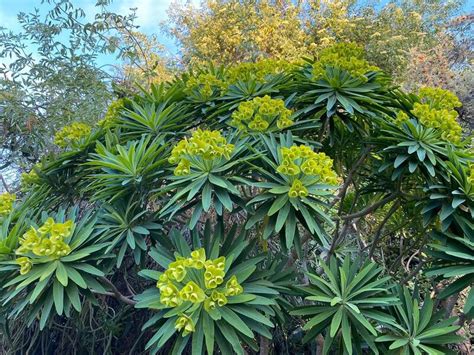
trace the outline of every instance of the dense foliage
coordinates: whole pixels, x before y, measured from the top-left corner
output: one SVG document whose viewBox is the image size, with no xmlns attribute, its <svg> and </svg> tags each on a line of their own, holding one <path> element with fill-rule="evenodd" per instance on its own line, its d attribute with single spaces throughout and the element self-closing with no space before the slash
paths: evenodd
<svg viewBox="0 0 474 355">
<path fill-rule="evenodd" d="M 19 195 L 3 194 L 0 200 L 0 319 L 3 348 L 18 352 L 28 338 L 29 350 L 44 353 L 102 352 L 201 353 L 308 352 L 316 348 L 324 353 L 372 353 L 439 354 L 459 350 L 465 337 L 456 335 L 474 315 L 474 291 L 468 291 L 472 283 L 474 193 L 472 170 L 474 155 L 455 117 L 458 100 L 452 93 L 428 87 L 417 93 L 405 93 L 395 86 L 390 77 L 365 60 L 362 49 L 350 43 L 331 47 L 314 58 L 291 64 L 279 61 L 223 67 L 205 66 L 112 104 L 104 120 L 95 126 L 72 125 L 61 129 L 56 136 L 59 152 L 45 156 L 25 177 Z M 446 299 L 463 295 L 464 309 L 445 310 Z"/>
<path fill-rule="evenodd" d="M 474 111 L 472 90 L 474 78 L 472 68 L 472 15 L 462 15 L 467 9 L 463 0 L 394 1 L 318 0 L 284 1 L 278 0 L 227 0 L 191 2 L 178 0 L 170 3 L 165 23 L 156 22 L 156 28 L 139 28 L 135 11 L 115 13 L 117 3 L 112 0 L 98 0 L 95 7 L 80 9 L 72 0 L 44 0 L 35 11 L 17 14 L 18 29 L 0 28 L 0 151 L 0 173 L 6 181 L 0 184 L 2 190 L 18 184 L 18 171 L 28 170 L 44 153 L 54 150 L 53 132 L 76 120 L 92 125 L 102 118 L 111 100 L 136 93 L 138 84 L 149 89 L 151 83 L 158 84 L 195 65 L 210 63 L 237 66 L 228 70 L 226 81 L 233 82 L 258 61 L 261 69 L 256 75 L 260 77 L 275 65 L 284 71 L 303 56 L 316 56 L 320 63 L 341 59 L 327 47 L 334 43 L 354 42 L 363 47 L 369 60 L 390 75 L 406 89 L 415 91 L 425 86 L 437 86 L 455 92 L 463 104 L 459 110 L 461 121 L 472 128 L 471 116 Z M 222 84 L 219 80 L 204 74 L 196 79 L 208 88 L 203 95 Z M 160 43 L 162 29 L 176 41 L 176 47 Z M 361 57 L 351 48 L 352 57 Z"/>
</svg>

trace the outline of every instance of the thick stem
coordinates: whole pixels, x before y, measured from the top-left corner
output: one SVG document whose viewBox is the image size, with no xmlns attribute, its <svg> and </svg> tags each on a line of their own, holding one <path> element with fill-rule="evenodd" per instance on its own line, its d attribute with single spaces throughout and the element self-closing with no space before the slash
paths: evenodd
<svg viewBox="0 0 474 355">
<path fill-rule="evenodd" d="M 262 336 L 260 338 L 260 349 L 259 354 L 262 355 L 268 355 L 269 353 L 270 347 L 270 343 L 268 339 L 266 337 Z"/>
<path fill-rule="evenodd" d="M 383 229 L 386 224 L 391 217 L 397 210 L 400 204 L 400 201 L 396 201 L 392 206 L 387 214 L 379 225 L 370 249 L 369 256 L 370 260 L 372 258 L 375 251 L 376 246 L 382 234 Z"/>
<path fill-rule="evenodd" d="M 362 210 L 358 212 L 351 214 L 343 216 L 341 216 L 341 219 L 346 220 L 355 218 L 359 218 L 373 212 L 380 207 L 390 202 L 398 197 L 398 193 L 393 193 L 385 198 Z"/>
<path fill-rule="evenodd" d="M 322 355 L 323 353 L 324 341 L 324 337 L 320 334 L 316 336 L 316 342 L 317 346 L 316 355 Z"/>
<path fill-rule="evenodd" d="M 134 306 L 137 302 L 132 299 L 129 298 L 122 294 L 118 289 L 111 281 L 104 277 L 100 277 L 99 280 L 106 284 L 112 291 L 112 292 L 103 293 L 99 293 L 99 294 L 103 294 L 109 296 L 114 297 L 118 300 L 129 305 L 130 305 Z"/>
<path fill-rule="evenodd" d="M 400 281 L 400 284 L 403 284 L 410 280 L 413 277 L 419 272 L 424 265 L 425 263 L 424 261 L 420 261 L 416 268 L 408 275 Z"/>
<path fill-rule="evenodd" d="M 455 293 L 447 298 L 445 301 L 444 310 L 445 308 L 445 317 L 447 318 L 451 317 L 455 306 L 458 300 L 459 294 L 460 293 Z"/>
<path fill-rule="evenodd" d="M 355 164 L 352 166 L 348 173 L 343 185 L 340 190 L 338 194 L 334 200 L 331 204 L 331 206 L 333 206 L 340 200 L 342 205 L 342 202 L 346 194 L 347 190 L 350 185 L 352 181 L 353 176 L 355 172 L 358 168 L 365 160 L 369 154 L 371 150 L 371 147 L 367 147 L 363 149 L 362 154 Z"/>
</svg>

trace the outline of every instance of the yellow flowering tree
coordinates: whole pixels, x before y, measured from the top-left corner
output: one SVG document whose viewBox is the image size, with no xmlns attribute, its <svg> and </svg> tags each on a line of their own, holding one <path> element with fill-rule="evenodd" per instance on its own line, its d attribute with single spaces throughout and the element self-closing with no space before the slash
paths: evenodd
<svg viewBox="0 0 474 355">
<path fill-rule="evenodd" d="M 128 85 L 127 89 L 134 91 L 136 83 L 148 89 L 151 84 L 158 84 L 171 79 L 173 73 L 170 57 L 166 52 L 165 47 L 160 43 L 156 34 L 148 35 L 142 32 L 135 30 L 130 30 L 127 26 L 119 27 L 119 46 L 127 48 L 126 54 L 124 57 L 124 62 L 121 67 L 122 85 Z"/>
<path fill-rule="evenodd" d="M 181 43 L 183 59 L 186 63 L 205 63 L 209 61 L 221 64 L 249 61 L 269 57 L 290 60 L 298 59 L 307 52 L 305 47 L 307 36 L 300 23 L 298 8 L 289 2 L 276 2 L 269 0 L 255 1 L 237 1 L 207 0 L 202 2 L 199 9 L 190 3 L 185 4 L 174 2 L 168 11 L 170 19 L 167 31 Z"/>
<path fill-rule="evenodd" d="M 233 119 L 228 123 L 243 132 L 266 132 L 285 129 L 293 125 L 294 121 L 291 119 L 292 111 L 285 107 L 284 101 L 280 99 L 273 99 L 267 95 L 263 97 L 257 97 L 250 101 L 243 102 L 238 106 L 237 110 L 233 112 L 231 118 Z"/>
</svg>

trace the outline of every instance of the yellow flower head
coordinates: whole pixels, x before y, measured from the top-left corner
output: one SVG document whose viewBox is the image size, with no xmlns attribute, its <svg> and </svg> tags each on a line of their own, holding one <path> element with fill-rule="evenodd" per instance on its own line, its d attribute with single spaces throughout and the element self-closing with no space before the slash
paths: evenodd
<svg viewBox="0 0 474 355">
<path fill-rule="evenodd" d="M 157 282 L 157 287 L 161 292 L 162 287 L 163 287 L 167 286 L 170 281 L 171 281 L 166 274 L 167 273 L 162 273 L 164 274 L 161 274 Z"/>
<path fill-rule="evenodd" d="M 165 286 L 160 287 L 160 302 L 165 305 L 169 307 L 176 307 L 180 305 L 183 301 L 183 299 L 179 296 L 179 292 L 177 288 L 172 282 L 168 282 Z"/>
<path fill-rule="evenodd" d="M 207 289 L 213 289 L 220 285 L 224 281 L 225 271 L 224 273 L 225 265 L 225 258 L 221 257 L 212 261 L 208 260 L 205 264 L 205 269 L 204 276 L 205 284 Z"/>
<path fill-rule="evenodd" d="M 201 248 L 201 249 L 196 250 L 191 253 L 191 258 L 187 259 L 187 266 L 193 268 L 198 269 L 198 270 L 203 268 L 206 260 L 205 248 Z"/>
<path fill-rule="evenodd" d="M 457 107 L 461 107 L 462 104 L 456 95 L 450 91 L 439 88 L 429 87 L 425 87 L 420 89 L 418 94 L 422 102 L 429 105 L 431 109 L 441 110 L 444 109 L 451 110 Z"/>
<path fill-rule="evenodd" d="M 467 173 L 467 178 L 468 182 L 472 185 L 474 185 L 474 163 L 470 163 L 468 166 Z"/>
<path fill-rule="evenodd" d="M 31 186 L 38 184 L 41 180 L 37 173 L 35 169 L 31 169 L 28 173 L 22 173 L 21 176 L 21 183 L 22 189 L 26 189 Z"/>
<path fill-rule="evenodd" d="M 193 303 L 200 303 L 204 301 L 206 297 L 206 296 L 203 290 L 193 281 L 189 281 L 182 289 L 179 294 L 182 299 L 186 301 L 189 301 Z"/>
<path fill-rule="evenodd" d="M 297 67 L 296 64 L 283 60 L 267 59 L 263 59 L 256 62 L 245 62 L 234 65 L 229 68 L 226 74 L 226 81 L 230 84 L 234 84 L 240 81 L 256 80 L 258 82 L 263 83 L 267 82 L 267 79 L 276 74 L 287 73 Z"/>
<path fill-rule="evenodd" d="M 333 160 L 324 153 L 317 153 L 312 150 L 311 147 L 302 145 L 298 146 L 294 145 L 290 147 L 282 147 L 280 151 L 282 158 L 280 165 L 277 168 L 277 172 L 292 177 L 303 176 L 314 176 L 322 183 L 333 185 L 338 185 L 338 179 L 335 172 L 332 168 L 333 164 Z M 293 182 L 291 187 L 288 193 L 290 197 L 304 197 L 308 196 L 308 191 L 300 179 L 296 178 Z"/>
<path fill-rule="evenodd" d="M 36 229 L 32 226 L 20 239 L 20 244 L 15 253 L 18 255 L 31 255 L 30 252 L 37 257 L 49 257 L 57 259 L 70 254 L 71 248 L 64 240 L 70 236 L 74 224 L 72 220 L 69 220 L 64 223 L 55 223 L 53 218 L 48 218 L 40 228 Z"/>
<path fill-rule="evenodd" d="M 462 128 L 457 120 L 458 113 L 452 109 L 441 109 L 431 108 L 429 104 L 425 104 L 415 103 L 412 113 L 417 117 L 421 124 L 427 127 L 438 129 L 441 133 L 441 139 L 455 143 L 459 143 L 462 138 Z"/>
<path fill-rule="evenodd" d="M 227 298 L 225 294 L 221 292 L 214 290 L 213 290 L 210 297 L 206 298 L 204 305 L 205 310 L 209 312 L 211 310 L 213 310 L 219 307 L 222 307 L 228 303 Z"/>
<path fill-rule="evenodd" d="M 243 289 L 241 285 L 239 283 L 236 276 L 234 275 L 227 281 L 226 286 L 226 290 L 225 295 L 228 296 L 236 296 L 242 293 L 243 293 Z"/>
<path fill-rule="evenodd" d="M 401 124 L 409 120 L 409 116 L 403 111 L 399 111 L 397 114 L 396 118 L 394 119 L 394 123 L 400 126 L 401 126 Z"/>
<path fill-rule="evenodd" d="M 50 239 L 53 241 L 61 241 L 70 236 L 72 230 L 73 224 L 73 220 L 69 220 L 64 223 L 53 223 L 50 230 L 51 235 Z"/>
<path fill-rule="evenodd" d="M 10 214 L 13 209 L 13 203 L 14 203 L 16 199 L 16 195 L 6 192 L 2 194 L 0 194 L 0 216 L 2 216 Z"/>
<path fill-rule="evenodd" d="M 63 127 L 61 130 L 56 133 L 55 138 L 55 144 L 62 148 L 64 148 L 73 143 L 78 141 L 84 137 L 88 136 L 91 132 L 91 128 L 89 125 L 79 122 L 75 122 L 68 126 Z"/>
<path fill-rule="evenodd" d="M 308 196 L 308 192 L 307 188 L 303 185 L 301 181 L 297 179 L 295 179 L 289 191 L 289 196 L 294 198 L 299 197 L 304 197 Z"/>
<path fill-rule="evenodd" d="M 325 72 L 327 66 L 337 67 L 346 71 L 354 77 L 367 81 L 365 74 L 371 71 L 377 71 L 379 68 L 370 64 L 365 58 L 365 56 L 363 48 L 354 43 L 339 43 L 332 46 L 327 47 L 321 50 L 316 61 L 313 65 L 313 76 L 316 78 L 320 78 Z"/>
<path fill-rule="evenodd" d="M 181 258 L 180 259 L 170 264 L 166 272 L 166 276 L 171 280 L 176 280 L 174 281 L 180 282 L 183 280 L 186 275 L 186 273 L 185 260 Z"/>
<path fill-rule="evenodd" d="M 250 101 L 243 102 L 238 106 L 237 110 L 233 112 L 230 125 L 242 131 L 247 132 L 247 131 L 262 132 L 266 131 L 276 123 L 277 129 L 283 129 L 295 124 L 290 118 L 292 114 L 292 111 L 286 108 L 283 100 L 279 99 L 273 99 L 267 95 L 263 97 L 257 97 Z"/>
<path fill-rule="evenodd" d="M 210 260 L 206 260 L 206 253 L 204 247 L 191 252 L 190 257 L 186 258 L 179 256 L 174 262 L 170 263 L 167 270 L 159 276 L 157 283 L 157 287 L 160 291 L 160 302 L 167 307 L 176 307 L 180 305 L 184 302 L 189 302 L 195 304 L 203 303 L 205 311 L 209 312 L 215 309 L 226 305 L 229 297 L 237 295 L 243 292 L 243 288 L 238 282 L 234 274 L 226 283 L 224 288 L 222 286 L 225 278 L 226 260 L 223 256 Z M 198 281 L 195 277 L 199 277 Z M 200 287 L 204 284 L 204 288 Z"/>
<path fill-rule="evenodd" d="M 103 128 L 109 128 L 113 126 L 117 120 L 119 116 L 121 111 L 124 107 L 124 99 L 119 99 L 112 101 L 107 110 L 103 119 L 98 122 L 98 125 Z"/>
<path fill-rule="evenodd" d="M 205 99 L 209 99 L 213 96 L 219 96 L 224 89 L 228 86 L 215 75 L 211 73 L 201 73 L 196 76 L 190 77 L 186 83 L 186 87 L 185 91 L 189 94 L 193 93 L 195 91 L 199 92 Z"/>
<path fill-rule="evenodd" d="M 56 250 L 56 246 L 55 242 L 54 245 L 51 240 L 47 239 L 42 239 L 39 244 L 36 245 L 32 250 L 35 255 L 40 256 L 48 256 L 54 254 Z"/>
<path fill-rule="evenodd" d="M 38 227 L 38 233 L 42 234 L 40 235 L 45 235 L 51 232 L 51 230 L 55 223 L 53 218 L 49 217 L 39 229 Z"/>
<path fill-rule="evenodd" d="M 212 131 L 198 129 L 192 134 L 191 138 L 182 140 L 174 147 L 168 160 L 172 164 L 178 164 L 173 173 L 177 176 L 187 175 L 191 172 L 192 162 L 195 159 L 210 161 L 225 159 L 229 160 L 231 155 L 234 150 L 234 145 L 227 143 L 226 139 L 222 137 L 220 132 L 216 130 Z"/>
<path fill-rule="evenodd" d="M 54 244 L 54 251 L 52 254 L 54 257 L 59 258 L 65 256 L 67 256 L 71 251 L 71 250 L 70 246 L 62 241 L 58 240 L 60 241 L 53 242 Z"/>
</svg>

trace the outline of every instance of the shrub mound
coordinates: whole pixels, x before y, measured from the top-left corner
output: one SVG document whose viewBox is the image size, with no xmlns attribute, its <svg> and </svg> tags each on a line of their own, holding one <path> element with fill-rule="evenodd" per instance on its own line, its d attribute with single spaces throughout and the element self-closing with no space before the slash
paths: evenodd
<svg viewBox="0 0 474 355">
<path fill-rule="evenodd" d="M 419 94 L 405 93 L 393 85 L 389 77 L 363 59 L 363 52 L 352 44 L 338 45 L 323 52 L 318 60 L 305 59 L 298 63 L 264 62 L 227 68 L 201 67 L 134 97 L 124 97 L 112 103 L 103 120 L 94 128 L 78 122 L 59 131 L 55 139 L 60 149 L 41 160 L 24 178 L 20 193 L 0 195 L 0 318 L 8 350 L 17 351 L 34 328 L 30 349 L 52 353 L 69 353 L 61 328 L 79 329 L 92 340 L 80 340 L 87 351 L 143 351 L 169 353 L 247 353 L 260 352 L 308 351 L 316 344 L 326 353 L 362 353 L 445 354 L 463 339 L 455 333 L 474 313 L 474 291 L 466 295 L 457 320 L 437 311 L 441 302 L 471 286 L 474 280 L 474 218 L 473 153 L 456 120 L 459 102 L 455 96 L 441 89 L 423 88 Z"/>
</svg>

